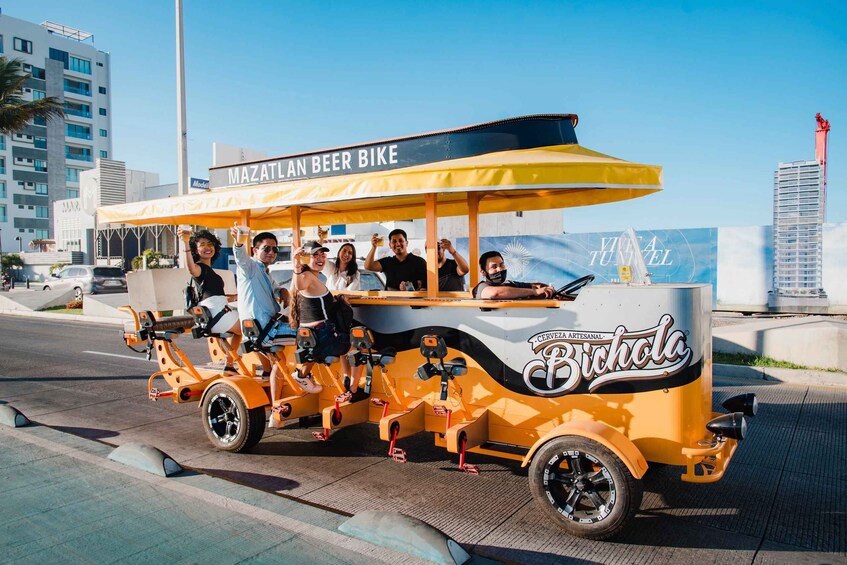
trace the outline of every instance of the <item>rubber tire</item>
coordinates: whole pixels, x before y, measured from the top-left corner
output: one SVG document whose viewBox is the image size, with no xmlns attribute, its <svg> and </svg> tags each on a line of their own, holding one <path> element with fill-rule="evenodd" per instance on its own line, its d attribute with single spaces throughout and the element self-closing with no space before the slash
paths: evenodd
<svg viewBox="0 0 847 565">
<path fill-rule="evenodd" d="M 537 504 L 556 524 L 574 536 L 595 540 L 602 540 L 610 538 L 621 532 L 635 515 L 641 504 L 643 493 L 643 486 L 640 480 L 636 480 L 622 461 L 610 450 L 597 442 L 578 436 L 563 436 L 552 440 L 542 446 L 533 458 L 529 473 L 530 489 Z M 559 512 L 558 506 L 549 499 L 544 482 L 544 473 L 548 462 L 557 455 L 561 457 L 564 451 L 577 451 L 589 454 L 598 460 L 608 471 L 616 493 L 614 505 L 610 513 L 595 523 L 583 523 L 569 518 Z"/>
<path fill-rule="evenodd" d="M 265 427 L 265 406 L 248 409 L 242 397 L 231 385 L 223 383 L 215 385 L 208 390 L 201 406 L 201 418 L 205 432 L 211 443 L 219 450 L 239 453 L 247 451 L 257 444 L 262 438 Z M 221 401 L 232 410 L 231 415 L 237 420 L 234 434 L 231 439 L 224 439 L 214 429 L 210 419 L 210 410 L 221 411 Z"/>
<path fill-rule="evenodd" d="M 44 291 L 51 290 L 49 286 L 45 285 L 42 289 Z"/>
</svg>

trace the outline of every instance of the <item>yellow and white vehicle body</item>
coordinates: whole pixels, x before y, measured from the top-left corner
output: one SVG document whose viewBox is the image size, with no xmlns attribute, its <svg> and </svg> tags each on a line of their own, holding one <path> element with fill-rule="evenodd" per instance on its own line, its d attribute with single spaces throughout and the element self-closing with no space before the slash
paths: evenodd
<svg viewBox="0 0 847 565">
<path fill-rule="evenodd" d="M 255 376 L 253 361 L 239 363 L 236 371 L 191 378 L 192 396 L 173 395 L 175 401 L 200 400 L 208 435 L 221 449 L 246 450 L 261 438 L 266 408 L 273 407 L 270 417 L 279 420 L 322 414 L 323 430 L 316 435 L 327 440 L 333 429 L 365 422 L 378 423 L 381 438 L 390 443 L 389 454 L 399 460 L 406 458 L 396 442 L 416 432 L 433 432 L 436 443 L 459 455 L 461 468 L 474 473 L 466 454 L 481 453 L 519 460 L 530 467 L 530 486 L 542 509 L 572 534 L 601 539 L 617 534 L 641 504 L 640 480 L 652 462 L 684 466 L 683 481 L 717 482 L 724 474 L 745 428 L 741 411 L 755 412 L 753 398 L 733 399 L 731 414 L 720 415 L 712 409 L 711 287 L 698 284 L 588 285 L 577 294 L 548 300 L 475 300 L 467 293 L 438 293 L 436 247 L 429 245 L 427 291 L 413 292 L 366 291 L 349 293 L 356 325 L 369 329 L 369 342 L 352 340 L 368 364 L 369 401 L 339 402 L 335 396 L 343 392 L 338 365 L 316 366 L 313 373 L 324 392 L 307 395 L 290 376 L 295 364 L 294 345 L 269 351 L 285 375 L 281 400 L 271 402 L 267 382 Z M 468 216 L 470 287 L 478 283 L 479 213 L 560 208 L 625 200 L 662 190 L 661 168 L 619 160 L 576 145 L 573 115 L 547 115 L 513 119 L 445 132 L 212 169 L 212 184 L 228 186 L 207 193 L 100 208 L 98 221 L 121 224 L 188 223 L 228 229 L 235 221 L 257 230 L 291 228 L 297 246 L 301 226 L 426 218 L 426 241 L 437 241 L 438 216 Z M 170 355 L 162 369 L 172 379 L 190 363 Z M 174 340 L 157 333 L 154 348 L 167 350 Z"/>
</svg>

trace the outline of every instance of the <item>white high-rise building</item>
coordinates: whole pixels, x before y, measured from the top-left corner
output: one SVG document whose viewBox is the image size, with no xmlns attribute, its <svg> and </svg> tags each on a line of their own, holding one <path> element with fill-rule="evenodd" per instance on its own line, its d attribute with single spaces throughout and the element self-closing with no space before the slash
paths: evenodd
<svg viewBox="0 0 847 565">
<path fill-rule="evenodd" d="M 789 305 L 812 306 L 826 299 L 822 281 L 822 227 L 826 204 L 824 192 L 821 165 L 816 161 L 796 161 L 789 163 L 779 163 L 774 175 L 773 234 L 774 242 L 772 306 Z"/>
<path fill-rule="evenodd" d="M 1 14 L 0 19 L 0 54 L 10 59 L 21 59 L 24 64 L 23 70 L 31 75 L 24 85 L 23 99 L 30 100 L 51 96 L 64 101 L 66 116 L 64 120 L 36 120 L 11 137 L 0 135 L 0 234 L 3 252 L 17 252 L 21 246 L 25 251 L 33 240 L 54 240 L 60 236 L 53 222 L 54 202 L 80 196 L 80 173 L 94 167 L 96 158 L 112 158 L 112 142 L 110 90 L 110 55 L 95 48 L 92 34 L 47 21 L 39 25 Z"/>
</svg>

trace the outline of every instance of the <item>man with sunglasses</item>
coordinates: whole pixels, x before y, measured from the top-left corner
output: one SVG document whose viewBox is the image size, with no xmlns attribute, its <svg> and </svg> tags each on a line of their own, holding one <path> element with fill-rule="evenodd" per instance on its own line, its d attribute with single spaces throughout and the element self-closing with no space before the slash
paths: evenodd
<svg viewBox="0 0 847 565">
<path fill-rule="evenodd" d="M 249 229 L 245 226 L 234 226 L 231 231 L 234 240 L 233 255 L 237 266 L 238 300 L 238 308 L 240 319 L 255 319 L 265 333 L 264 343 L 269 343 L 276 338 L 293 336 L 295 332 L 289 327 L 287 319 L 279 315 L 282 309 L 276 298 L 280 293 L 268 271 L 268 267 L 276 261 L 278 252 L 276 236 L 269 232 L 261 232 L 252 239 L 252 256 L 248 256 L 245 244 L 249 237 Z M 284 299 L 288 297 L 287 291 L 282 288 Z"/>
</svg>

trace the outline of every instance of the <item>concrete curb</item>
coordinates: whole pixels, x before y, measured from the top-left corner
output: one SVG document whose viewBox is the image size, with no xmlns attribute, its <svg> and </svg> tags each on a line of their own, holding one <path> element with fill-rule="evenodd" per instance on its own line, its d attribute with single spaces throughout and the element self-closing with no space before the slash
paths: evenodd
<svg viewBox="0 0 847 565">
<path fill-rule="evenodd" d="M 715 378 L 725 377 L 779 383 L 786 383 L 835 387 L 847 387 L 847 373 L 797 369 L 791 369 L 771 367 L 757 367 L 721 364 L 715 363 L 713 367 L 713 374 Z"/>
<path fill-rule="evenodd" d="M 27 317 L 60 320 L 88 323 L 93 323 L 123 326 L 126 320 L 118 318 L 114 318 L 58 313 L 30 311 L 4 310 L 0 310 L 0 315 L 5 315 Z"/>
</svg>

